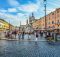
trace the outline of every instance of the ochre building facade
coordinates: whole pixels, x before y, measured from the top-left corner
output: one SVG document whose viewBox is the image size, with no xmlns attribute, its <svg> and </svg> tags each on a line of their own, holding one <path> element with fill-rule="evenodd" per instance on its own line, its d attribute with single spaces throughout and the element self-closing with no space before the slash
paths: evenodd
<svg viewBox="0 0 60 57">
<path fill-rule="evenodd" d="M 15 29 L 14 28 L 14 26 L 5 21 L 6 20 L 0 19 L 0 31 L 9 30 Z"/>
<path fill-rule="evenodd" d="M 48 30 L 60 29 L 60 8 L 57 9 L 46 16 L 46 20 L 45 21 L 45 17 L 43 17 L 34 22 L 33 21 L 32 27 L 33 25 L 33 28 L 37 30 L 37 29 L 41 30 L 45 30 L 45 28 Z M 46 24 L 46 25 L 45 26 L 45 24 Z"/>
</svg>

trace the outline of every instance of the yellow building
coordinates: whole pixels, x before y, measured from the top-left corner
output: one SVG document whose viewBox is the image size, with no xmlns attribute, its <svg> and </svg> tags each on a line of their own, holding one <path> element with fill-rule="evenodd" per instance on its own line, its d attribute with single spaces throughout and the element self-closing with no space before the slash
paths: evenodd
<svg viewBox="0 0 60 57">
<path fill-rule="evenodd" d="M 0 31 L 2 31 L 11 29 L 11 31 L 14 27 L 14 26 L 5 21 L 6 20 L 0 19 Z"/>
</svg>

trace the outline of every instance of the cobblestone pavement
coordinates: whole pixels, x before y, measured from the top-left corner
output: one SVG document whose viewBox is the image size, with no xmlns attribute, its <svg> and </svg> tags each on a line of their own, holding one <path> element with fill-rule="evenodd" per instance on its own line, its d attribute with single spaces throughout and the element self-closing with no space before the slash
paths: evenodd
<svg viewBox="0 0 60 57">
<path fill-rule="evenodd" d="M 41 42 L 36 41 L 38 42 L 29 42 L 31 41 L 24 42 L 16 41 L 12 41 L 0 40 L 0 57 L 60 57 L 60 42 L 45 42 L 45 41 L 43 42 L 39 41 Z"/>
<path fill-rule="evenodd" d="M 31 34 L 32 35 L 25 35 L 25 39 L 27 39 L 36 40 L 36 36 Z M 39 41 L 46 41 L 46 39 L 42 36 L 41 38 L 40 34 L 37 39 Z"/>
<path fill-rule="evenodd" d="M 36 36 L 32 34 L 30 35 L 26 34 L 25 36 L 24 34 L 24 40 L 26 40 L 31 39 L 29 40 L 35 41 L 36 40 Z M 41 38 L 40 34 L 37 39 L 37 41 L 46 41 L 46 39 L 42 36 Z M 16 38 L 17 39 L 19 39 L 18 35 Z M 20 37 L 20 41 L 22 38 L 23 37 Z"/>
</svg>

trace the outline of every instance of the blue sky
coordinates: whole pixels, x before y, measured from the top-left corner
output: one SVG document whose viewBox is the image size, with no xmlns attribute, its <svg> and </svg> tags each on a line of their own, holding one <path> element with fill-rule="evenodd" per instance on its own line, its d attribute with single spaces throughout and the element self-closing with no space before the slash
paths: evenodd
<svg viewBox="0 0 60 57">
<path fill-rule="evenodd" d="M 44 5 L 43 0 L 0 0 L 0 18 L 4 19 L 9 22 L 10 20 L 10 23 L 16 26 L 19 26 L 20 20 L 22 25 L 26 24 L 26 20 L 29 18 L 29 14 L 30 16 L 33 11 L 34 14 L 36 19 L 38 19 L 43 16 L 44 16 Z M 47 14 L 48 14 L 53 11 L 57 8 L 60 8 L 60 0 L 47 0 Z"/>
</svg>

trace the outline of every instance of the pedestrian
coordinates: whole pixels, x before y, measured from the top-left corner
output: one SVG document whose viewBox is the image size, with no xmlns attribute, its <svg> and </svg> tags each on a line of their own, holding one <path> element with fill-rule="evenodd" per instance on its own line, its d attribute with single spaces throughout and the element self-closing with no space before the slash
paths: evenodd
<svg viewBox="0 0 60 57">
<path fill-rule="evenodd" d="M 28 38 L 30 41 L 31 36 L 30 32 L 29 34 L 28 32 Z"/>
<path fill-rule="evenodd" d="M 38 38 L 38 32 L 36 32 L 36 42 Z"/>
<path fill-rule="evenodd" d="M 38 33 L 36 33 L 36 38 L 38 38 Z"/>
<path fill-rule="evenodd" d="M 20 41 L 21 36 L 21 32 L 18 33 L 19 39 Z"/>
<path fill-rule="evenodd" d="M 17 30 L 14 31 L 15 39 L 16 39 L 17 32 L 15 31 Z"/>
<path fill-rule="evenodd" d="M 43 36 L 43 32 L 41 32 L 41 36 Z"/>
<path fill-rule="evenodd" d="M 22 33 L 22 39 L 24 39 L 24 30 Z"/>
<path fill-rule="evenodd" d="M 10 38 L 10 31 L 7 32 L 7 37 Z"/>
</svg>

